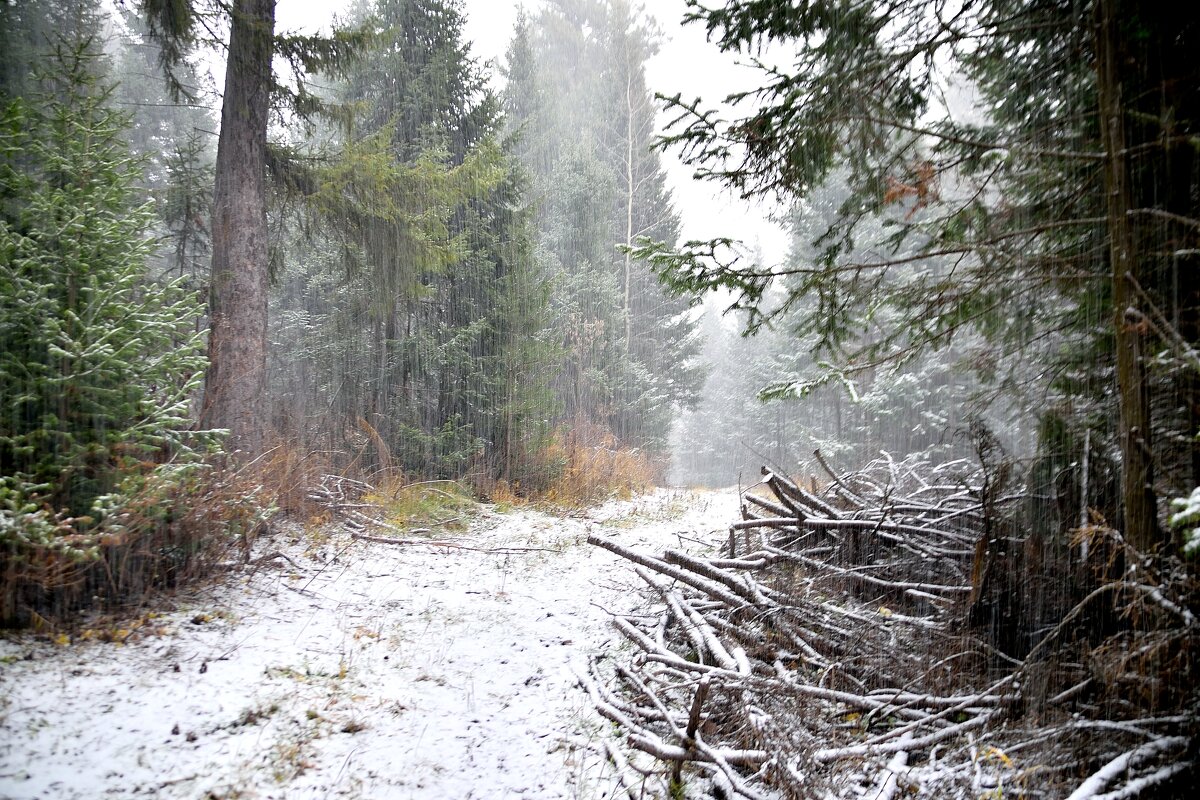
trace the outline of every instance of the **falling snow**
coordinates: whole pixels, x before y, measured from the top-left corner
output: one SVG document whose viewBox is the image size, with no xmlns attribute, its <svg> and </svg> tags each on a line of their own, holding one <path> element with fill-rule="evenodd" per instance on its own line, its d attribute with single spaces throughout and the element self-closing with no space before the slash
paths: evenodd
<svg viewBox="0 0 1200 800">
<path fill-rule="evenodd" d="M 609 612 L 630 613 L 638 606 L 637 577 L 613 555 L 584 544 L 589 532 L 600 531 L 632 546 L 654 548 L 714 538 L 736 509 L 736 493 L 660 492 L 635 501 L 614 502 L 572 518 L 525 510 L 484 513 L 454 547 L 398 546 L 358 541 L 336 528 L 306 534 L 292 527 L 258 546 L 255 566 L 239 567 L 222 582 L 172 599 L 173 609 L 130 631 L 129 621 L 91 621 L 128 638 L 124 644 L 81 639 L 58 644 L 31 636 L 0 642 L 0 796 L 13 799 L 110 797 L 403 798 L 585 798 L 606 796 L 609 768 L 593 749 L 601 738 L 622 738 L 596 714 L 575 679 L 589 656 L 615 646 L 620 637 L 608 626 Z"/>
</svg>

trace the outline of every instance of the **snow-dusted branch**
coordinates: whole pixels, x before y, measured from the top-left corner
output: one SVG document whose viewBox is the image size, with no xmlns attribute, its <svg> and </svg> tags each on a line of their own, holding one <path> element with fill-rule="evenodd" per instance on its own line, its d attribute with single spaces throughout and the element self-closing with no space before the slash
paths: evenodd
<svg viewBox="0 0 1200 800">
<path fill-rule="evenodd" d="M 1070 795 L 1067 800 L 1096 800 L 1106 788 L 1123 775 L 1153 759 L 1175 750 L 1187 748 L 1189 741 L 1186 737 L 1162 737 L 1141 745 L 1114 758 L 1093 774 Z M 1138 792 L 1149 786 L 1138 787 Z M 1164 781 L 1169 774 L 1160 778 Z"/>
<path fill-rule="evenodd" d="M 1031 742 L 1086 746 L 1110 760 L 1075 792 L 1071 800 L 1137 797 L 1196 767 L 1184 757 L 1191 723 L 1181 715 L 1111 721 L 1061 717 L 1063 707 L 1101 709 L 1090 700 L 1109 678 L 1076 664 L 1059 668 L 1055 660 L 1089 612 L 1114 605 L 1157 627 L 1142 647 L 1195 647 L 1195 606 L 1179 592 L 1180 578 L 1156 577 L 1131 550 L 1120 578 L 1097 581 L 1017 654 L 1002 652 L 993 640 L 972 634 L 963 620 L 980 592 L 981 550 L 995 540 L 986 515 L 1021 496 L 1009 493 L 983 502 L 983 478 L 961 462 L 937 467 L 893 460 L 887 455 L 863 472 L 836 476 L 820 497 L 770 470 L 742 503 L 742 520 L 731 522 L 725 551 L 704 556 L 672 548 L 654 556 L 596 535 L 588 541 L 627 560 L 653 594 L 656 612 L 613 618 L 613 624 L 637 649 L 629 664 L 617 666 L 612 689 L 592 691 L 600 712 L 626 730 L 630 747 L 666 762 L 672 776 L 691 763 L 729 796 L 754 797 L 771 790 L 784 797 L 877 798 L 961 796 L 966 791 L 1016 782 L 1041 759 L 1028 749 L 1023 770 L 1013 757 Z M 1150 737 L 1115 759 L 1110 755 L 1113 737 Z M 1065 796 L 1073 787 L 1060 765 L 1047 796 Z M 1034 703 L 1047 712 L 1036 723 L 1020 715 Z M 842 785 L 850 765 L 869 776 Z"/>
</svg>

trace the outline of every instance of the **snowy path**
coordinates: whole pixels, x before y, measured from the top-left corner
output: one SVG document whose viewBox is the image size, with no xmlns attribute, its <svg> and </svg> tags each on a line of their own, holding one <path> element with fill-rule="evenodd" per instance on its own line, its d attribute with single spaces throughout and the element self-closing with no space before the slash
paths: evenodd
<svg viewBox="0 0 1200 800">
<path fill-rule="evenodd" d="M 275 539 L 264 552 L 280 547 L 296 566 L 280 558 L 181 602 L 177 611 L 147 620 L 123 645 L 94 640 L 62 645 L 27 638 L 0 642 L 0 798 L 335 798 L 451 800 L 470 798 L 588 798 L 609 796 L 604 762 L 575 743 L 615 734 L 593 711 L 572 677 L 591 654 L 616 643 L 604 609 L 621 611 L 636 605 L 635 578 L 623 562 L 583 542 L 592 529 L 638 547 L 679 546 L 678 534 L 713 542 L 737 510 L 733 491 L 718 495 L 668 492 L 595 510 L 585 519 L 561 519 L 523 510 L 478 520 L 462 543 L 478 548 L 532 548 L 513 554 L 386 545 L 353 540 L 340 531 L 321 541 Z"/>
</svg>

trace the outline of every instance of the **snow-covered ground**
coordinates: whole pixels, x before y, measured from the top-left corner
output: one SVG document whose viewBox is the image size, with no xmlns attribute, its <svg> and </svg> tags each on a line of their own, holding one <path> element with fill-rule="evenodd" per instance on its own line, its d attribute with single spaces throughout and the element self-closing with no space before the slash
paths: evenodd
<svg viewBox="0 0 1200 800">
<path fill-rule="evenodd" d="M 206 589 L 176 598 L 174 610 L 55 643 L 27 636 L 0 641 L 0 798 L 43 798 L 390 798 L 596 798 L 610 796 L 608 766 L 587 743 L 621 735 L 596 715 L 574 677 L 592 655 L 620 642 L 607 623 L 608 611 L 628 611 L 640 602 L 630 564 L 584 542 L 590 530 L 648 549 L 717 541 L 736 512 L 737 494 L 664 491 L 633 501 L 608 504 L 581 517 L 564 519 L 526 510 L 484 514 L 454 548 L 370 543 L 329 528 L 318 534 L 285 533 L 260 544 L 258 556 L 281 553 Z"/>
</svg>

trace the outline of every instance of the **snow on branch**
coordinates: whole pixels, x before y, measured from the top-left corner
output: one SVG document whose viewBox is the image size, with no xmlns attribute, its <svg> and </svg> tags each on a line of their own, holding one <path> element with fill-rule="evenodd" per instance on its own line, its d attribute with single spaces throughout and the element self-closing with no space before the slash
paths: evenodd
<svg viewBox="0 0 1200 800">
<path fill-rule="evenodd" d="M 1020 786 L 1033 773 L 1048 781 L 1047 796 L 1077 800 L 1139 796 L 1195 767 L 1180 760 L 1195 732 L 1186 714 L 1086 723 L 1106 706 L 1089 702 L 1111 678 L 1057 665 L 1089 615 L 1108 607 L 1151 626 L 1141 650 L 1122 639 L 1121 653 L 1195 646 L 1195 617 L 1175 578 L 1149 574 L 1137 552 L 1124 555 L 1130 567 L 1114 579 L 1103 579 L 1015 654 L 1002 652 L 987 637 L 971 631 L 966 618 L 981 594 L 981 571 L 1005 567 L 982 560 L 997 546 L 995 508 L 1020 499 L 1020 492 L 988 497 L 986 477 L 961 462 L 936 468 L 921 461 L 898 461 L 885 457 L 854 474 L 838 474 L 826 463 L 832 482 L 819 494 L 765 468 L 763 481 L 743 494 L 742 520 L 731 522 L 719 552 L 702 555 L 672 549 L 653 556 L 595 534 L 588 541 L 628 562 L 651 592 L 647 613 L 614 616 L 613 625 L 635 648 L 628 659 L 594 661 L 585 682 L 600 713 L 624 729 L 630 749 L 663 762 L 677 787 L 684 767 L 729 797 L 950 797 Z M 1118 652 L 1109 663 L 1129 670 L 1135 662 Z M 1113 745 L 1130 748 L 1114 758 Z M 1112 548 L 1129 547 L 1114 536 Z"/>
</svg>

